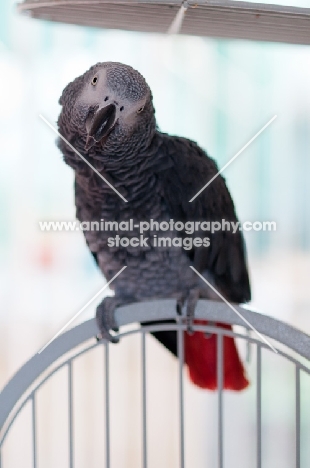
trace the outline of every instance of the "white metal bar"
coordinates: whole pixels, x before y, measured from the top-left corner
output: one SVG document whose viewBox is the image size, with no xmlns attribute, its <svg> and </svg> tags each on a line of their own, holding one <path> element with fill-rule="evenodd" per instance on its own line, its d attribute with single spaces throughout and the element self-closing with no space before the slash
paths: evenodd
<svg viewBox="0 0 310 468">
<path fill-rule="evenodd" d="M 32 384 L 34 380 L 31 365 L 36 359 L 33 358 L 27 362 L 13 378 L 5 388 L 0 395 L 0 416 L 1 410 L 5 410 L 7 414 L 11 413 L 12 408 L 8 407 L 8 396 L 10 396 L 10 391 L 14 391 L 22 379 L 24 390 L 26 384 L 24 380 L 30 374 Z M 70 349 L 72 349 L 77 345 L 76 341 L 72 345 L 72 331 L 76 337 L 80 339 L 80 344 L 89 339 L 94 337 L 97 331 L 97 326 L 94 319 L 91 320 L 75 327 L 64 334 L 63 344 L 66 339 L 66 346 L 71 343 Z M 0 444 L 0 449 L 12 425 L 20 412 L 31 398 L 31 393 L 17 406 L 6 425 L 2 427 L 3 431 L 1 435 Z M 33 392 L 37 391 L 40 387 L 68 362 L 68 360 L 53 368 L 54 369 L 34 386 Z M 145 332 L 169 330 L 176 330 L 175 325 L 165 323 L 160 325 L 144 326 Z M 301 370 L 310 375 L 310 370 L 303 364 L 291 356 L 278 349 L 278 355 L 283 357 L 294 364 L 297 364 Z M 239 333 L 231 332 L 227 330 L 225 334 L 232 337 L 249 340 L 256 345 L 259 341 L 251 337 L 247 337 Z M 307 340 L 309 336 L 300 331 L 299 342 L 304 342 L 302 347 L 305 351 L 310 348 L 310 343 L 307 347 Z M 77 352 L 74 356 L 75 359 L 87 351 L 89 351 L 100 344 L 91 344 L 81 351 Z M 207 331 L 216 333 L 216 327 L 205 327 L 196 325 L 195 329 L 203 332 Z M 61 349 L 61 343 L 58 343 L 58 353 L 54 358 L 54 362 L 65 353 Z M 120 338 L 125 338 L 137 332 L 136 330 L 131 330 L 120 334 Z M 207 315 L 201 317 L 201 313 L 199 310 L 195 312 L 199 318 L 210 319 L 209 310 Z M 139 318 L 131 319 L 136 322 L 140 321 L 147 321 L 147 318 Z M 228 315 L 220 321 L 227 322 L 232 318 Z M 277 321 L 277 327 L 273 329 L 278 332 L 281 322 Z M 285 323 L 287 335 L 291 334 L 289 328 Z M 20 398 L 26 392 L 27 388 L 23 391 L 20 389 Z M 169 300 L 159 301 L 167 306 Z M 268 348 L 264 343 L 260 343 L 262 349 Z M 152 305 L 157 303 L 150 303 L 150 310 L 147 311 L 152 313 Z M 167 319 L 167 315 L 163 315 L 163 320 Z M 40 355 L 43 361 L 45 356 Z M 50 354 L 47 359 L 50 363 Z M 295 328 L 292 333 L 296 332 Z M 48 364 L 45 363 L 47 369 Z M 231 321 L 232 325 L 235 322 Z M 272 323 L 269 327 L 272 328 Z M 265 331 L 261 330 L 260 331 L 265 333 Z M 38 372 L 38 367 L 35 371 Z M 161 310 L 159 309 L 160 316 Z"/>
<path fill-rule="evenodd" d="M 296 372 L 295 378 L 296 380 L 296 390 L 295 388 L 296 394 L 296 468 L 300 468 L 301 466 L 301 458 L 300 454 L 301 444 L 301 439 L 300 435 L 301 427 L 301 395 L 300 374 L 300 369 L 297 365 L 295 366 Z"/>
<path fill-rule="evenodd" d="M 262 468 L 262 442 L 261 438 L 262 432 L 262 382 L 261 378 L 262 372 L 261 351 L 262 349 L 260 344 L 257 344 L 256 375 L 256 414 L 257 436 L 257 468 Z"/>
<path fill-rule="evenodd" d="M 218 397 L 218 468 L 224 468 L 224 464 L 223 449 L 224 446 L 223 441 L 223 383 L 223 336 L 220 332 L 217 335 L 217 375 Z"/>
<path fill-rule="evenodd" d="M 143 468 L 147 468 L 147 389 L 146 366 L 146 336 L 144 330 L 141 333 L 142 361 L 142 430 L 143 458 Z"/>
<path fill-rule="evenodd" d="M 106 445 L 106 468 L 110 468 L 110 402 L 109 375 L 109 344 L 107 341 L 105 344 L 105 408 L 106 430 L 106 441 L 105 439 Z"/>
<path fill-rule="evenodd" d="M 20 398 L 24 397 L 25 388 L 28 394 L 26 401 L 33 398 L 34 389 L 29 389 L 30 383 L 35 383 L 35 379 L 40 377 L 42 370 L 48 369 L 49 365 L 77 345 L 95 336 L 96 328 L 95 321 L 91 320 L 71 330 L 55 340 L 55 347 L 53 343 L 48 353 L 42 352 L 39 359 L 35 356 L 21 369 L 4 390 L 0 398 L 0 419 L 6 414 L 10 414 L 10 420 L 7 421 L 4 435 L 1 440 L 0 446 L 6 435 L 9 428 L 25 402 L 18 408 L 9 405 L 16 397 L 18 392 Z M 283 323 L 256 313 L 242 310 L 246 313 L 252 321 L 257 322 L 259 331 L 268 335 L 284 343 L 304 356 L 309 356 L 309 336 Z M 130 307 L 121 308 L 116 311 L 121 324 L 147 320 L 164 319 L 175 317 L 175 301 L 162 300 L 154 303 L 134 304 Z M 196 317 L 212 320 L 216 314 L 221 321 L 229 323 L 238 323 L 235 317 L 231 316 L 229 311 L 224 308 L 220 309 L 211 301 L 199 301 L 196 312 Z M 107 467 L 109 468 L 110 461 L 110 434 L 108 430 L 107 439 Z M 56 372 L 54 368 L 48 375 L 41 379 L 36 389 Z M 296 391 L 297 398 L 296 405 L 296 423 L 300 415 L 298 408 L 300 404 L 300 397 Z M 106 392 L 107 421 L 109 426 L 109 392 Z M 182 438 L 184 442 L 184 413 L 179 417 L 183 422 L 181 426 L 183 433 Z M 294 363 L 293 357 L 279 353 Z M 296 434 L 297 446 L 300 445 L 300 435 Z M 183 400 L 183 387 L 180 387 L 180 394 Z M 261 409 L 256 411 L 261 419 Z M 303 364 L 299 363 L 299 369 L 304 369 Z M 33 406 L 34 418 L 36 424 L 35 408 Z M 258 352 L 265 347 L 259 345 Z M 261 379 L 261 368 L 257 375 Z M 184 443 L 183 444 L 183 464 L 184 462 Z M 76 353 L 75 357 L 86 350 Z M 106 385 L 108 385 L 108 377 L 106 377 Z M 38 441 L 34 437 L 34 445 Z M 260 398 L 257 403 L 261 406 Z M 300 385 L 300 382 L 296 381 L 296 385 Z M 35 423 L 33 429 L 36 434 Z M 262 422 L 258 420 L 260 427 Z M 108 375 L 108 365 L 106 371 Z M 304 371 L 309 373 L 309 369 Z M 259 432 L 258 437 L 262 437 Z M 296 458 L 301 455 L 296 454 Z M 184 353 L 182 358 L 184 362 Z M 122 336 L 126 336 L 125 332 Z M 180 380 L 182 376 L 180 372 Z"/>
<path fill-rule="evenodd" d="M 249 364 L 251 362 L 252 354 L 252 343 L 250 337 L 251 339 L 251 330 L 247 329 L 246 332 L 248 338 L 246 341 L 246 357 L 245 359 L 247 364 Z"/>
<path fill-rule="evenodd" d="M 35 382 L 48 367 L 61 357 L 86 341 L 95 337 L 98 331 L 95 319 L 92 319 L 71 329 L 56 339 L 40 354 L 34 355 L 15 375 L 4 388 L 0 395 L 0 430 L 2 431 L 9 418 L 11 412 L 22 396 L 29 391 L 29 387 Z M 246 319 L 252 323 L 259 332 L 284 344 L 310 361 L 310 336 L 285 323 L 259 313 L 235 306 Z M 176 301 L 172 299 L 164 299 L 157 301 L 149 301 L 127 305 L 116 310 L 116 321 L 120 326 L 131 323 L 176 319 Z M 215 322 L 219 321 L 234 325 L 245 325 L 226 304 L 219 301 L 199 300 L 195 312 L 195 318 Z M 1 433 L 0 445 L 3 440 Z"/>
<path fill-rule="evenodd" d="M 37 468 L 37 439 L 36 420 L 36 406 L 35 393 L 33 393 L 31 398 L 32 412 L 32 439 L 33 459 L 33 468 Z"/>
<path fill-rule="evenodd" d="M 69 430 L 69 468 L 74 468 L 74 455 L 73 436 L 74 438 L 73 429 L 73 374 L 72 363 L 71 359 L 68 363 L 68 408 Z"/>
<path fill-rule="evenodd" d="M 180 435 L 180 468 L 185 468 L 185 448 L 184 443 L 185 445 L 184 428 L 184 384 L 183 379 L 184 357 L 184 332 L 182 328 L 180 322 L 177 332 L 177 346 L 179 365 L 179 413 Z"/>
</svg>

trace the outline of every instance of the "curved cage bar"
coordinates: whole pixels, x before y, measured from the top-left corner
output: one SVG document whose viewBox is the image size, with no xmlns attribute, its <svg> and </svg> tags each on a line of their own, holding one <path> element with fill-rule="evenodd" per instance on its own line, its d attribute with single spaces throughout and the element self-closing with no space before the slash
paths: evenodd
<svg viewBox="0 0 310 468">
<path fill-rule="evenodd" d="M 205 0 L 183 1 L 175 0 L 165 1 L 161 0 L 153 1 L 142 0 L 132 1 L 119 0 L 114 2 L 103 0 L 26 0 L 18 5 L 19 11 L 39 19 L 110 29 L 130 30 L 134 31 L 166 33 L 182 5 L 185 11 L 184 20 L 180 32 L 182 34 L 226 38 L 281 42 L 299 44 L 310 44 L 310 9 L 277 5 L 239 1 Z"/>
<path fill-rule="evenodd" d="M 115 346 L 103 341 L 96 341 L 97 328 L 94 320 L 90 320 L 68 331 L 57 338 L 39 354 L 32 357 L 15 375 L 0 394 L 0 468 L 5 468 L 5 461 L 2 457 L 2 448 L 16 420 L 26 405 L 31 406 L 32 467 L 37 468 L 37 441 L 38 437 L 37 418 L 37 397 L 43 385 L 60 371 L 66 369 L 67 374 L 68 410 L 68 468 L 74 468 L 74 407 L 73 403 L 74 373 L 73 363 L 80 357 L 95 348 L 104 347 L 105 425 L 105 467 L 111 467 L 110 420 L 110 348 Z M 185 456 L 184 379 L 184 332 L 186 328 L 186 317 L 176 315 L 176 301 L 168 299 L 159 301 L 132 304 L 116 309 L 116 320 L 120 327 L 136 323 L 145 322 L 144 326 L 123 330 L 119 335 L 122 340 L 134 335 L 140 335 L 141 339 L 140 349 L 141 383 L 142 440 L 141 445 L 142 449 L 141 466 L 148 468 L 148 431 L 151 423 L 147 414 L 148 382 L 147 376 L 151 371 L 147 365 L 147 356 L 146 336 L 148 332 L 164 330 L 176 330 L 178 339 L 178 355 L 179 359 L 178 372 L 179 430 L 179 467 L 185 468 Z M 217 334 L 217 378 L 218 382 L 217 401 L 217 434 L 218 452 L 217 467 L 225 468 L 224 444 L 223 365 L 223 336 L 232 336 L 254 347 L 256 351 L 255 413 L 256 417 L 256 468 L 262 468 L 262 350 L 274 351 L 253 332 L 249 334 L 249 327 L 236 313 L 225 304 L 220 302 L 201 300 L 197 305 L 195 318 L 208 321 L 208 325 L 196 324 L 194 330 Z M 261 334 L 270 339 L 279 357 L 291 363 L 295 369 L 295 399 L 294 403 L 295 423 L 295 468 L 301 468 L 301 373 L 310 375 L 310 336 L 276 319 L 236 306 L 237 311 Z M 226 323 L 241 326 L 243 331 L 232 331 L 215 326 L 214 322 Z M 176 323 L 159 323 L 175 318 Z M 157 320 L 158 324 L 146 325 Z"/>
</svg>

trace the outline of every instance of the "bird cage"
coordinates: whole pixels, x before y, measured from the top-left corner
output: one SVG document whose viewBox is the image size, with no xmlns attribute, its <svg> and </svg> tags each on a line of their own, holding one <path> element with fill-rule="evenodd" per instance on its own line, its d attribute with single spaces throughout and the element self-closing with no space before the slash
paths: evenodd
<svg viewBox="0 0 310 468">
<path fill-rule="evenodd" d="M 119 348 L 133 335 L 140 341 L 137 361 L 133 364 L 140 369 L 140 415 L 141 453 L 140 462 L 134 465 L 146 468 L 151 465 L 149 458 L 149 434 L 151 429 L 159 434 L 163 428 L 152 428 L 153 421 L 149 417 L 148 409 L 151 403 L 156 406 L 156 401 L 149 402 L 149 381 L 155 368 L 148 363 L 148 335 L 150 331 L 176 330 L 178 340 L 178 358 L 175 387 L 175 398 L 178 410 L 178 467 L 193 466 L 193 453 L 185 453 L 187 433 L 184 406 L 186 400 L 183 340 L 186 329 L 186 317 L 176 315 L 176 305 L 174 300 L 166 300 L 132 304 L 116 309 L 116 319 L 120 327 L 120 343 L 116 345 L 96 339 L 97 328 L 94 320 L 90 320 L 71 329 L 57 338 L 39 354 L 32 357 L 16 374 L 0 394 L 0 468 L 12 468 L 7 461 L 6 444 L 10 442 L 10 447 L 20 447 L 19 440 L 14 440 L 14 427 L 28 406 L 27 418 L 24 422 L 23 437 L 29 436 L 27 440 L 30 446 L 28 452 L 29 461 L 23 456 L 23 466 L 38 468 L 42 466 L 37 453 L 42 453 L 42 440 L 38 426 L 42 405 L 37 404 L 46 384 L 56 378 L 60 372 L 64 372 L 67 383 L 63 382 L 58 394 L 67 398 L 66 427 L 67 458 L 61 467 L 73 468 L 77 467 L 75 451 L 77 447 L 74 397 L 75 393 L 75 362 L 83 355 L 102 349 L 104 364 L 102 368 L 104 388 L 100 401 L 104 408 L 104 458 L 100 462 L 100 466 L 110 467 L 119 465 L 112 463 L 116 454 L 111 444 L 111 428 L 116 409 L 111 403 L 111 397 L 115 392 L 110 380 L 111 367 L 110 362 L 111 349 Z M 225 400 L 226 394 L 223 390 L 223 336 L 233 336 L 248 349 L 250 346 L 254 368 L 251 378 L 251 387 L 254 397 L 251 403 L 255 420 L 250 467 L 263 468 L 274 464 L 265 464 L 263 431 L 264 423 L 264 394 L 262 390 L 266 376 L 266 367 L 273 355 L 273 368 L 269 379 L 271 386 L 277 382 L 279 365 L 283 360 L 292 367 L 294 378 L 289 380 L 293 385 L 295 396 L 290 402 L 293 418 L 293 430 L 294 462 L 289 466 L 299 468 L 310 466 L 310 457 L 306 460 L 305 452 L 309 437 L 303 433 L 302 416 L 309 402 L 309 394 L 305 400 L 302 388 L 302 379 L 310 374 L 310 336 L 276 319 L 236 306 L 239 317 L 226 303 L 203 300 L 199 300 L 196 310 L 196 318 L 208 321 L 206 325 L 196 322 L 194 329 L 217 335 L 217 374 L 218 392 L 203 391 L 203 398 L 216 397 L 216 461 L 211 465 L 218 468 L 228 468 L 232 465 L 224 458 L 225 445 L 228 441 L 225 432 Z M 262 341 L 259 336 L 251 333 L 246 322 L 251 323 L 266 341 Z M 215 322 L 235 325 L 234 331 L 215 326 Z M 240 392 L 236 397 L 241 400 L 247 392 Z M 169 426 L 170 420 L 168 414 L 165 419 L 165 425 Z M 122 445 L 123 439 L 119 436 L 118 445 Z M 53 408 L 57 408 L 57 398 L 53 403 Z M 270 348 L 268 343 L 272 344 L 277 353 Z M 142 322 L 144 326 L 132 326 Z M 87 413 L 87 405 L 81 409 Z M 117 391 L 126 391 L 125 387 Z M 126 466 L 134 466 L 129 462 Z"/>
<path fill-rule="evenodd" d="M 178 0 L 165 1 L 161 0 L 154 1 L 144 0 L 130 1 L 118 0 L 113 2 L 104 0 L 26 0 L 18 5 L 19 11 L 40 19 L 100 28 L 128 30 L 146 32 L 166 33 L 177 15 L 181 14 L 177 31 L 183 34 L 214 37 L 219 38 L 244 39 L 260 41 L 269 41 L 299 44 L 310 44 L 310 9 L 248 2 L 244 1 L 214 0 L 198 0 L 182 2 Z"/>
</svg>

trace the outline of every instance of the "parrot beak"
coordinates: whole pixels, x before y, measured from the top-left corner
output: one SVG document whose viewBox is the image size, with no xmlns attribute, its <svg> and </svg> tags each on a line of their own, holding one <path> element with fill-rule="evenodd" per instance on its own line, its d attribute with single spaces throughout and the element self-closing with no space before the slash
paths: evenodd
<svg viewBox="0 0 310 468">
<path fill-rule="evenodd" d="M 107 137 L 111 131 L 114 127 L 116 122 L 116 108 L 114 104 L 109 104 L 108 106 L 98 109 L 92 117 L 86 121 L 87 139 L 85 149 L 87 150 L 91 147 L 97 142 Z"/>
</svg>

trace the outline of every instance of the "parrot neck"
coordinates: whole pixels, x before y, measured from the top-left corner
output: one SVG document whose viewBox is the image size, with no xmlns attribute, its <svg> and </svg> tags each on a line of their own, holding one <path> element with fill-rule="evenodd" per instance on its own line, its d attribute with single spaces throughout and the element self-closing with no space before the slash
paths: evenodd
<svg viewBox="0 0 310 468">
<path fill-rule="evenodd" d="M 95 151 L 95 156 L 106 159 L 107 168 L 111 164 L 112 168 L 116 163 L 127 164 L 131 165 L 138 158 L 141 153 L 147 154 L 151 151 L 155 143 L 157 133 L 156 130 L 156 122 L 154 116 L 148 124 L 139 129 L 139 128 L 129 136 L 120 128 L 116 128 L 115 130 L 108 139 L 106 143 L 101 146 L 96 146 Z"/>
<path fill-rule="evenodd" d="M 152 158 L 156 158 L 156 154 L 160 144 L 160 138 L 156 126 L 155 118 L 148 126 L 144 126 L 142 131 L 133 132 L 129 139 L 127 135 L 122 134 L 121 130 L 115 131 L 107 141 L 103 144 L 98 143 L 85 152 L 85 148 L 86 140 L 80 136 L 70 143 L 99 171 L 105 171 L 111 174 L 117 176 L 121 173 L 126 173 L 132 169 L 138 170 L 141 165 L 145 167 L 153 164 Z M 74 169 L 77 172 L 85 175 L 90 170 L 85 171 L 85 163 L 81 164 L 82 161 L 78 161 L 74 164 L 70 164 L 69 160 L 66 160 Z"/>
<path fill-rule="evenodd" d="M 136 198 L 141 202 L 152 196 L 154 200 L 154 193 L 150 187 L 159 195 L 161 189 L 155 190 L 155 185 L 159 183 L 157 173 L 167 168 L 169 164 L 169 160 L 165 157 L 165 153 L 160 151 L 160 147 L 162 143 L 161 134 L 156 131 L 148 147 L 141 149 L 141 146 L 129 156 L 123 158 L 121 154 L 117 159 L 114 155 L 109 160 L 105 161 L 93 158 L 89 158 L 89 160 L 100 174 L 118 191 L 126 198 L 128 202 L 134 202 Z M 114 210 L 116 205 L 124 203 L 118 195 L 106 184 L 102 180 L 91 168 L 84 163 L 84 165 L 75 170 L 76 178 L 76 183 L 84 193 L 84 197 L 88 198 L 91 205 L 97 204 L 102 206 L 102 200 L 109 196 L 111 208 Z"/>
<path fill-rule="evenodd" d="M 82 157 L 81 157 L 72 150 L 64 140 L 58 138 L 58 146 L 64 156 L 65 163 L 72 167 L 77 175 L 88 178 L 93 170 L 82 159 L 86 159 L 94 168 L 100 172 L 105 171 L 119 173 L 119 171 L 126 171 L 126 167 L 131 167 L 139 163 L 142 159 L 146 159 L 150 157 L 154 154 L 154 148 L 158 147 L 158 140 L 157 133 L 154 129 L 153 133 L 149 131 L 141 135 L 135 134 L 128 140 L 123 143 L 115 138 L 104 145 L 97 144 L 85 152 L 86 141 L 86 137 L 72 133 L 68 135 L 63 131 L 60 133 L 65 135 L 66 139 Z"/>
</svg>

